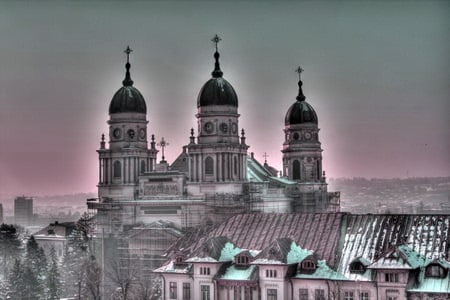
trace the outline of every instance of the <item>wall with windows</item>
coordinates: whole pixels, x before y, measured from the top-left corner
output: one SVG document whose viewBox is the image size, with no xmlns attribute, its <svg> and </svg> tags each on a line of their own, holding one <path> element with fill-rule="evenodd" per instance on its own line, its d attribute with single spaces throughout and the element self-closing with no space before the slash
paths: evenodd
<svg viewBox="0 0 450 300">
<path fill-rule="evenodd" d="M 273 300 L 292 299 L 291 290 L 289 282 L 285 280 L 286 272 L 288 268 L 286 265 L 259 265 L 259 281 L 261 297 L 261 300 Z"/>
</svg>

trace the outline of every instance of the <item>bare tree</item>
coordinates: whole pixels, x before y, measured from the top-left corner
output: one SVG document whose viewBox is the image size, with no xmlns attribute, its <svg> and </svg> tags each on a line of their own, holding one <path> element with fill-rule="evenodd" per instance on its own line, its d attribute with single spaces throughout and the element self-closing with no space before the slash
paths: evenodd
<svg viewBox="0 0 450 300">
<path fill-rule="evenodd" d="M 86 288 L 90 295 L 92 300 L 101 300 L 101 291 L 100 289 L 102 277 L 102 271 L 94 256 L 92 256 L 88 259 L 86 259 L 83 265 L 85 270 L 86 278 Z"/>
<path fill-rule="evenodd" d="M 117 257 L 112 259 L 108 265 L 108 269 L 106 273 L 107 276 L 111 281 L 114 284 L 118 287 L 117 291 L 120 300 L 130 300 L 130 295 L 133 289 L 137 288 L 138 279 L 141 270 L 139 265 L 138 260 L 134 259 L 130 257 Z"/>
</svg>

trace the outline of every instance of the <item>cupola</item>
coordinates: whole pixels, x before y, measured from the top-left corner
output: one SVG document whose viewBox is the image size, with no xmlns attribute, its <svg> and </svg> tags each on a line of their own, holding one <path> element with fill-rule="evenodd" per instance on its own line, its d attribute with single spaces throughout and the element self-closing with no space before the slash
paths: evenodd
<svg viewBox="0 0 450 300">
<path fill-rule="evenodd" d="M 127 55 L 126 72 L 125 78 L 122 83 L 123 85 L 114 95 L 110 104 L 109 109 L 109 114 L 124 113 L 139 113 L 146 114 L 147 110 L 146 105 L 144 98 L 140 92 L 133 85 L 133 80 L 131 79 L 130 70 L 129 55 L 132 51 L 129 46 L 125 51 Z"/>
</svg>

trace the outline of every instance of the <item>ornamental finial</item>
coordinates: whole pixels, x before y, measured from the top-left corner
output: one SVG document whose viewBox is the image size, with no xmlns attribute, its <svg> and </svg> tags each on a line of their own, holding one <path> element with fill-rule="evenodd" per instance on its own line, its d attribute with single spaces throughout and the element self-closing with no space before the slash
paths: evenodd
<svg viewBox="0 0 450 300">
<path fill-rule="evenodd" d="M 126 75 L 124 80 L 123 81 L 123 85 L 126 86 L 131 86 L 133 85 L 133 81 L 131 79 L 130 72 L 130 68 L 131 66 L 129 62 L 129 56 L 132 51 L 133 51 L 128 45 L 124 52 L 127 56 L 127 62 L 125 66 L 126 66 Z"/>
<path fill-rule="evenodd" d="M 305 70 L 300 67 L 302 66 L 298 66 L 298 67 L 295 71 L 297 74 L 298 72 L 299 80 L 300 82 L 301 79 L 301 73 Z"/>
<path fill-rule="evenodd" d="M 295 98 L 299 101 L 305 101 L 306 98 L 303 93 L 302 88 L 302 84 L 303 84 L 301 80 L 301 73 L 305 70 L 300 67 L 302 66 L 297 66 L 299 67 L 295 70 L 296 74 L 297 72 L 299 77 L 299 81 L 298 83 L 299 89 L 298 96 Z"/>
<path fill-rule="evenodd" d="M 216 50 L 214 54 L 215 62 L 215 68 L 213 72 L 212 71 L 212 75 L 214 78 L 218 78 L 223 76 L 223 72 L 221 71 L 220 66 L 219 59 L 220 55 L 218 51 L 218 43 L 222 40 L 216 33 L 215 35 L 211 40 L 215 45 L 215 50 Z"/>
</svg>

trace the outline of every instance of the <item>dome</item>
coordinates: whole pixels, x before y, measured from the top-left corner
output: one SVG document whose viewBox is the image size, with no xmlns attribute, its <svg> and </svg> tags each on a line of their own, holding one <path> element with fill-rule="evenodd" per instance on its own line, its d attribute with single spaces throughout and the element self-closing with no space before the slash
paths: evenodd
<svg viewBox="0 0 450 300">
<path fill-rule="evenodd" d="M 205 83 L 201 89 L 198 96 L 197 101 L 197 107 L 216 105 L 228 105 L 236 107 L 238 106 L 238 99 L 235 91 L 231 84 L 223 78 L 223 73 L 220 68 L 219 59 L 220 55 L 217 50 L 217 44 L 220 39 L 217 35 L 212 39 L 216 44 L 216 51 L 214 54 L 215 63 L 215 67 L 212 73 L 212 78 Z"/>
<path fill-rule="evenodd" d="M 114 95 L 111 101 L 109 108 L 109 114 L 122 113 L 141 113 L 146 114 L 147 110 L 145 101 L 142 95 L 133 85 L 133 80 L 131 79 L 130 70 L 129 55 L 132 51 L 129 47 L 124 51 L 127 55 L 126 72 L 125 79 L 122 81 L 123 85 Z"/>
<path fill-rule="evenodd" d="M 120 113 L 141 113 L 146 114 L 147 110 L 145 101 L 141 93 L 135 87 L 131 86 L 124 86 L 119 89 L 114 95 L 110 104 L 109 109 L 109 114 Z"/>
<path fill-rule="evenodd" d="M 306 98 L 303 93 L 302 88 L 302 83 L 301 79 L 298 83 L 299 88 L 299 92 L 297 98 L 296 96 L 297 101 L 289 108 L 286 114 L 285 121 L 285 125 L 301 124 L 306 123 L 311 123 L 318 124 L 318 120 L 317 115 L 315 111 L 311 105 L 305 101 Z"/>
<path fill-rule="evenodd" d="M 288 110 L 285 119 L 285 125 L 301 124 L 306 123 L 311 123 L 318 124 L 318 120 L 317 115 L 313 108 L 310 104 L 305 101 L 296 101 Z"/>
<path fill-rule="evenodd" d="M 237 107 L 238 105 L 238 99 L 235 91 L 231 84 L 222 77 L 213 77 L 205 83 L 199 93 L 197 101 L 197 107 L 203 106 L 216 105 L 229 105 Z"/>
</svg>

